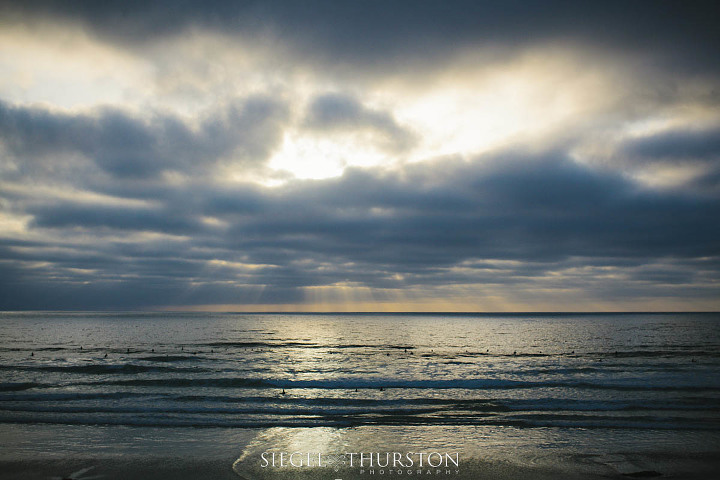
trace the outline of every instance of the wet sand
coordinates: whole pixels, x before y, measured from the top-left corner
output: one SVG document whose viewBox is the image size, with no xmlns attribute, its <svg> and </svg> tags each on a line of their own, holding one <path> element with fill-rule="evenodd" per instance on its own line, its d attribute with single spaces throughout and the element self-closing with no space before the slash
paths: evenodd
<svg viewBox="0 0 720 480">
<path fill-rule="evenodd" d="M 3 480 L 66 479 L 81 480 L 85 479 L 200 480 L 265 480 L 316 479 L 369 480 L 410 477 L 433 478 L 448 480 L 553 480 L 558 479 L 573 480 L 655 478 L 681 480 L 703 480 L 713 478 L 720 467 L 720 459 L 711 452 L 680 456 L 670 453 L 658 453 L 649 455 L 630 454 L 554 456 L 533 459 L 530 464 L 512 459 L 463 459 L 457 472 L 444 469 L 421 469 L 363 468 L 344 468 L 336 470 L 329 467 L 297 468 L 261 468 L 258 462 L 235 466 L 236 473 L 233 469 L 234 458 L 216 459 L 166 457 L 88 458 L 78 457 L 65 459 L 0 461 Z"/>
<path fill-rule="evenodd" d="M 240 479 L 232 470 L 232 458 L 226 461 L 179 458 L 175 457 L 161 458 L 75 458 L 46 460 L 0 461 L 0 469 L 3 480 L 36 480 L 40 479 L 53 480 L 69 479 L 76 480 L 90 479 L 154 480 L 236 480 Z M 72 475 L 91 467 L 92 469 L 80 475 Z"/>
</svg>

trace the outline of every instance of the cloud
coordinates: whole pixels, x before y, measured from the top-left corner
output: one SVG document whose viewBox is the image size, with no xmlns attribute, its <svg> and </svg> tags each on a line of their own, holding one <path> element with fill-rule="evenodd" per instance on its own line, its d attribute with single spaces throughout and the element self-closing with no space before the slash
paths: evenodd
<svg viewBox="0 0 720 480">
<path fill-rule="evenodd" d="M 366 107 L 352 96 L 339 94 L 324 94 L 313 99 L 310 104 L 304 122 L 304 126 L 309 129 L 323 132 L 343 132 L 347 133 L 370 132 L 375 142 L 382 148 L 397 152 L 401 152 L 411 147 L 415 141 L 413 134 L 398 124 L 391 114 L 387 112 Z"/>
<path fill-rule="evenodd" d="M 195 125 L 173 115 L 156 113 L 145 116 L 136 115 L 114 108 L 99 108 L 89 113 L 67 113 L 39 107 L 14 106 L 0 102 L 0 141 L 10 153 L 27 160 L 34 158 L 39 162 L 44 158 L 68 154 L 77 154 L 91 160 L 97 168 L 115 177 L 153 177 L 167 171 L 204 172 L 226 159 L 247 168 L 262 166 L 280 140 L 283 123 L 288 115 L 284 104 L 264 97 L 253 97 L 227 104 L 221 110 L 212 112 Z M 32 167 L 42 168 L 37 162 Z"/>
<path fill-rule="evenodd" d="M 718 231 L 708 221 L 718 211 L 714 201 L 644 190 L 619 175 L 599 172 L 578 165 L 556 152 L 540 157 L 511 152 L 492 158 L 482 158 L 483 167 L 459 161 L 409 167 L 400 175 L 366 171 L 349 171 L 341 179 L 310 184 L 291 193 L 264 214 L 262 221 L 238 225 L 237 234 L 271 238 L 270 244 L 281 248 L 287 245 L 318 255 L 336 253 L 349 260 L 380 264 L 394 271 L 404 271 L 405 265 L 449 266 L 472 258 L 535 261 L 550 261 L 577 256 L 589 258 L 663 256 L 667 255 L 696 256 L 713 255 L 713 237 Z"/>
<path fill-rule="evenodd" d="M 93 205 L 71 204 L 62 205 L 54 204 L 30 208 L 25 212 L 32 215 L 34 219 L 31 226 L 43 228 L 56 228 L 81 227 L 87 229 L 106 227 L 124 230 L 149 230 L 158 232 L 169 233 L 195 232 L 199 230 L 197 222 L 191 218 L 176 217 L 164 210 L 134 209 Z"/>
<path fill-rule="evenodd" d="M 664 161 L 669 159 L 682 160 L 695 160 L 720 162 L 720 127 L 714 126 L 713 128 L 695 129 L 684 128 L 658 132 L 654 134 L 636 138 L 626 142 L 622 146 L 622 154 L 643 159 Z"/>
<path fill-rule="evenodd" d="M 336 2 L 321 0 L 300 3 L 288 0 L 239 2 L 223 0 L 192 2 L 156 1 L 152 2 L 118 1 L 94 2 L 81 1 L 29 0 L 20 4 L 4 4 L 6 18 L 46 17 L 80 23 L 107 41 L 129 45 L 143 45 L 166 37 L 184 34 L 193 28 L 218 31 L 228 35 L 271 36 L 303 53 L 304 58 L 318 58 L 329 64 L 360 65 L 364 68 L 395 63 L 437 62 L 447 55 L 450 47 L 457 49 L 481 47 L 495 49 L 504 54 L 539 43 L 565 42 L 665 59 L 666 66 L 694 71 L 718 71 L 713 61 L 720 38 L 714 23 L 715 4 L 710 1 L 696 1 L 689 4 L 671 1 L 637 2 L 610 1 L 606 2 L 525 1 L 521 3 L 498 1 L 456 1 L 452 5 L 434 0 L 394 1 Z"/>
<path fill-rule="evenodd" d="M 720 192 L 718 180 L 720 176 L 720 130 L 716 123 L 698 122 L 678 127 L 664 129 L 643 135 L 627 138 L 619 143 L 613 156 L 616 164 L 641 178 L 645 176 L 653 183 L 663 184 L 700 195 L 708 195 L 717 198 Z"/>
<path fill-rule="evenodd" d="M 82 303 L 72 278 L 93 279 L 93 290 L 120 284 L 127 306 L 187 303 L 235 303 L 238 298 L 261 303 L 257 288 L 280 303 L 302 301 L 304 289 L 349 284 L 377 291 L 442 289 L 449 285 L 484 285 L 532 291 L 541 287 L 553 291 L 572 278 L 600 296 L 616 280 L 648 295 L 663 285 L 715 278 L 711 262 L 704 273 L 696 267 L 699 259 L 716 257 L 717 219 L 720 209 L 716 201 L 687 194 L 648 190 L 617 174 L 600 171 L 577 164 L 560 151 L 538 153 L 510 150 L 469 160 L 455 159 L 407 166 L 401 171 L 390 172 L 379 169 L 350 169 L 340 178 L 292 183 L 280 188 L 215 189 L 197 184 L 155 197 L 160 206 L 152 209 L 46 203 L 23 210 L 34 218 L 30 228 L 49 233 L 49 238 L 66 238 L 67 245 L 60 252 L 51 248 L 59 242 L 46 240 L 23 247 L 7 245 L 4 255 L 6 265 L 15 267 L 38 261 L 46 273 L 28 281 L 31 291 L 62 277 L 73 305 Z M 132 241 L 125 236 L 132 231 L 176 236 L 177 241 Z M 98 235 L 98 241 L 73 248 L 72 235 L 79 228 L 86 235 Z M 155 295 L 146 298 L 128 292 L 145 284 L 153 285 Z M 655 273 L 637 268 L 653 261 L 666 265 Z M 615 280 L 597 281 L 596 274 L 613 270 Z M 190 197 L 194 198 L 176 209 L 172 198 Z M 99 242 L 99 237 L 114 232 L 115 240 Z M 202 218 L 216 218 L 217 223 L 203 223 Z"/>
</svg>

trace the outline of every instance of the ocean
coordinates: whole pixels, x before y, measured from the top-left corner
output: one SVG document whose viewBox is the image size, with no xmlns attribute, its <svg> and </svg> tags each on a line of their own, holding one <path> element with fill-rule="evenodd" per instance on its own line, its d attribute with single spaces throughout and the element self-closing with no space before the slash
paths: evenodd
<svg viewBox="0 0 720 480">
<path fill-rule="evenodd" d="M 720 314 L 265 314 L 0 312 L 0 470 L 0 478 L 45 478 L 286 478 L 373 479 L 412 475 L 427 478 L 591 478 L 659 476 L 678 478 L 710 478 L 720 465 Z"/>
</svg>

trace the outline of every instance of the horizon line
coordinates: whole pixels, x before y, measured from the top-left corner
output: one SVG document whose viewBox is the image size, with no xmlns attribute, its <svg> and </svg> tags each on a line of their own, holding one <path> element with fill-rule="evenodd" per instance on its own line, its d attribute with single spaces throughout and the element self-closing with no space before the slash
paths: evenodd
<svg viewBox="0 0 720 480">
<path fill-rule="evenodd" d="M 619 310 L 575 311 L 570 310 L 544 311 L 414 311 L 315 311 L 308 310 L 288 311 L 244 311 L 240 310 L 234 311 L 192 310 L 174 309 L 170 310 L 162 309 L 131 309 L 127 310 L 113 309 L 100 310 L 96 309 L 83 310 L 71 309 L 27 309 L 23 310 L 0 310 L 1 314 L 12 313 L 145 313 L 160 314 L 164 313 L 209 314 L 218 314 L 227 315 L 240 314 L 263 315 L 362 315 L 434 315 L 438 314 L 447 315 L 547 315 L 560 314 L 587 315 L 610 314 L 720 314 L 719 310 L 631 310 L 623 311 Z"/>
</svg>

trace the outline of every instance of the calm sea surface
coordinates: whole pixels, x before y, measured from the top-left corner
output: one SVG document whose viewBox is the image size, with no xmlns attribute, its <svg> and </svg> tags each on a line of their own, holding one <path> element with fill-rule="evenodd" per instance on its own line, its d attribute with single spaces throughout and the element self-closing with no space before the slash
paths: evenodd
<svg viewBox="0 0 720 480">
<path fill-rule="evenodd" d="M 159 449 L 205 448 L 214 431 L 233 432 L 231 441 L 246 446 L 252 438 L 255 450 L 276 447 L 303 432 L 301 440 L 313 442 L 313 431 L 326 441 L 341 431 L 368 443 L 426 442 L 467 449 L 468 434 L 474 435 L 473 444 L 483 443 L 577 445 L 578 439 L 604 439 L 606 444 L 626 443 L 629 447 L 666 441 L 686 444 L 694 440 L 714 450 L 720 430 L 720 314 L 499 315 L 344 315 L 108 313 L 0 313 L 0 424 L 5 458 L 47 448 L 42 431 L 68 437 L 60 446 L 52 446 L 57 455 L 86 448 L 72 431 L 95 436 L 92 448 L 129 449 L 134 444 L 124 436 L 143 438 L 143 432 L 178 432 L 174 442 L 154 445 Z M 16 439 L 28 435 L 37 437 L 23 444 Z"/>
</svg>

